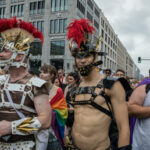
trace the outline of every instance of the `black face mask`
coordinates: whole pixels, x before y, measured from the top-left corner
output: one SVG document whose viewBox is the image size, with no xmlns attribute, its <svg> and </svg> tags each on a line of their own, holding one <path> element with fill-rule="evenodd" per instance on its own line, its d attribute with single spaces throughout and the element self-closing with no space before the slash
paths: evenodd
<svg viewBox="0 0 150 150">
<path fill-rule="evenodd" d="M 92 70 L 93 65 L 91 64 L 84 67 L 78 68 L 79 73 L 80 71 L 81 76 L 88 76 L 89 74 Z"/>
<path fill-rule="evenodd" d="M 102 63 L 102 61 L 101 60 L 96 62 L 95 64 L 93 59 L 93 63 L 90 64 L 84 67 L 79 68 L 79 66 L 78 68 L 76 64 L 76 66 L 82 77 L 83 76 L 88 76 L 91 71 L 92 71 L 92 67 L 95 66 L 101 65 Z"/>
</svg>

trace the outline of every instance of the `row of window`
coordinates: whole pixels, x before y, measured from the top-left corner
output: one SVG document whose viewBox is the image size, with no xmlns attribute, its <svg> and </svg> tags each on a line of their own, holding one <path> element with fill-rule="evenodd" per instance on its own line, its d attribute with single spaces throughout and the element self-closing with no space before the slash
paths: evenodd
<svg viewBox="0 0 150 150">
<path fill-rule="evenodd" d="M 60 19 L 50 20 L 50 34 L 63 33 L 67 32 L 66 31 L 67 23 L 67 19 L 66 18 L 64 19 Z M 43 33 L 44 33 L 44 21 L 34 21 L 32 22 L 31 22 L 34 26 L 35 27 Z"/>
<path fill-rule="evenodd" d="M 93 4 L 91 0 L 88 0 L 87 3 L 89 7 L 93 10 Z"/>
<path fill-rule="evenodd" d="M 113 61 L 109 60 L 110 59 L 105 57 L 104 60 L 104 67 L 111 68 L 109 69 L 115 70 L 116 66 L 116 65 Z"/>
<path fill-rule="evenodd" d="M 112 41 L 109 36 L 107 36 L 106 32 L 104 35 L 104 30 L 102 28 L 101 33 L 102 38 L 104 38 L 105 42 L 107 42 L 112 48 L 116 50 L 117 47 L 114 41 L 113 43 L 113 39 Z"/>
<path fill-rule="evenodd" d="M 117 39 L 113 33 L 110 29 L 109 27 L 108 29 L 108 25 L 104 22 L 103 18 L 101 18 L 101 24 L 104 29 L 105 27 L 105 31 L 108 32 L 109 36 L 113 39 L 115 43 L 117 43 Z"/>
<path fill-rule="evenodd" d="M 0 10 L 0 18 L 5 18 L 6 12 L 6 8 L 5 7 L 1 7 Z"/>
<path fill-rule="evenodd" d="M 34 26 L 35 27 L 43 33 L 44 33 L 44 21 L 33 21 L 35 22 L 31 22 Z"/>
<path fill-rule="evenodd" d="M 63 11 L 68 9 L 68 0 L 51 0 L 51 10 L 52 12 Z"/>
<path fill-rule="evenodd" d="M 51 47 L 50 54 L 53 55 L 64 55 L 65 49 L 65 41 L 63 40 L 59 41 L 51 41 L 50 45 L 51 43 Z"/>
<path fill-rule="evenodd" d="M 19 4 L 21 5 L 15 5 L 11 6 L 11 17 L 15 16 L 19 17 L 24 16 L 24 4 Z"/>
<path fill-rule="evenodd" d="M 81 13 L 85 14 L 85 8 L 82 3 L 78 0 L 77 1 L 77 7 L 80 11 Z"/>
<path fill-rule="evenodd" d="M 109 56 L 115 60 L 116 60 L 116 54 L 112 51 L 113 50 L 108 47 L 107 46 L 106 44 L 104 48 L 106 49 L 103 50 L 103 42 L 101 42 L 101 51 L 102 51 L 106 52 L 108 55 Z"/>
<path fill-rule="evenodd" d="M 25 0 L 11 0 L 11 3 L 23 2 Z"/>
<path fill-rule="evenodd" d="M 39 14 L 44 12 L 45 6 L 45 0 L 41 1 L 33 2 L 30 3 L 30 12 L 28 13 L 33 14 Z"/>
<path fill-rule="evenodd" d="M 50 32 L 51 34 L 60 33 L 65 33 L 66 31 L 67 23 L 67 19 L 66 18 L 64 19 L 60 19 L 50 20 Z"/>
<path fill-rule="evenodd" d="M 100 13 L 95 7 L 95 14 L 99 19 Z"/>
<path fill-rule="evenodd" d="M 98 23 L 94 18 L 94 25 L 98 30 L 99 28 L 99 24 Z"/>
<path fill-rule="evenodd" d="M 81 12 L 84 14 L 85 14 L 85 7 L 83 5 L 80 1 L 81 0 L 77 0 L 77 7 L 80 11 Z M 95 8 L 95 12 L 94 10 L 96 16 L 99 18 L 100 14 L 98 10 Z M 88 3 L 88 4 L 93 11 L 93 4 L 91 5 L 89 4 L 93 3 L 89 0 Z M 90 16 L 88 11 L 87 13 L 88 17 L 92 20 L 94 19 L 91 18 L 91 14 Z"/>
<path fill-rule="evenodd" d="M 5 5 L 6 4 L 6 0 L 1 0 L 0 3 L 0 5 Z"/>
</svg>

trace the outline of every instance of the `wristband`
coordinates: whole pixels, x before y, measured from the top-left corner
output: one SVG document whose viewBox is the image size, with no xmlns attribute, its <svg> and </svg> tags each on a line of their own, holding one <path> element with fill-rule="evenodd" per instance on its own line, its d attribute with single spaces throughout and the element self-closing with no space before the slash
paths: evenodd
<svg viewBox="0 0 150 150">
<path fill-rule="evenodd" d="M 15 135 L 28 135 L 32 134 L 37 133 L 41 126 L 41 124 L 37 118 L 38 117 L 34 117 L 32 118 L 26 118 L 18 120 L 12 122 L 12 134 Z"/>
<path fill-rule="evenodd" d="M 123 146 L 119 148 L 117 149 L 119 150 L 132 150 L 132 146 L 130 145 L 125 145 L 127 146 Z"/>
</svg>

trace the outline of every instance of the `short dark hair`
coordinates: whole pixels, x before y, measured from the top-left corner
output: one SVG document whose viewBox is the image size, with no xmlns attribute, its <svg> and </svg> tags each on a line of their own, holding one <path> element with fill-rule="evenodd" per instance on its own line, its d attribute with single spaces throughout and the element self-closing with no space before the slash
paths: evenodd
<svg viewBox="0 0 150 150">
<path fill-rule="evenodd" d="M 117 69 L 116 72 L 117 73 L 118 72 L 122 72 L 125 76 L 125 71 L 121 69 Z"/>
<path fill-rule="evenodd" d="M 111 75 L 111 69 L 105 69 L 105 72 L 109 71 Z"/>
<path fill-rule="evenodd" d="M 79 85 L 80 79 L 80 77 L 78 73 L 74 72 L 70 72 L 70 74 L 69 72 L 67 76 L 72 76 L 75 80 L 77 85 L 78 83 Z"/>
</svg>

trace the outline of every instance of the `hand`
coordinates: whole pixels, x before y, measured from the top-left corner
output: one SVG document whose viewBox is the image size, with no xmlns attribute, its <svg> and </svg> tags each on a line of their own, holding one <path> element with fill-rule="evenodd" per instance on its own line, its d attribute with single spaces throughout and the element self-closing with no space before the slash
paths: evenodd
<svg viewBox="0 0 150 150">
<path fill-rule="evenodd" d="M 11 134 L 12 130 L 11 132 L 11 122 L 5 120 L 1 120 L 3 121 L 0 121 L 0 137 L 6 135 Z"/>
<path fill-rule="evenodd" d="M 74 110 L 74 109 L 70 104 L 71 108 L 70 106 L 68 109 L 69 112 L 73 112 Z"/>
</svg>

